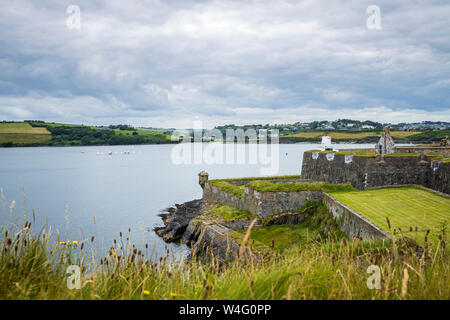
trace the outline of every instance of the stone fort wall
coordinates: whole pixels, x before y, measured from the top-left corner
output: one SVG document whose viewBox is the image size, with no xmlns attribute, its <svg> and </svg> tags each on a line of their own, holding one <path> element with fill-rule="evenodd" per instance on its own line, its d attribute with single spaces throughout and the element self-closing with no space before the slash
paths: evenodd
<svg viewBox="0 0 450 320">
<path fill-rule="evenodd" d="M 381 156 L 357 156 L 359 155 L 313 152 L 305 152 L 303 156 L 303 161 L 301 175 L 303 179 L 307 179 L 332 183 L 349 183 L 356 188 L 362 190 L 373 187 L 392 185 L 401 185 L 412 184 L 421 185 L 448 194 L 450 193 L 450 163 L 437 160 L 418 152 L 417 156 L 386 156 L 382 162 Z"/>
</svg>

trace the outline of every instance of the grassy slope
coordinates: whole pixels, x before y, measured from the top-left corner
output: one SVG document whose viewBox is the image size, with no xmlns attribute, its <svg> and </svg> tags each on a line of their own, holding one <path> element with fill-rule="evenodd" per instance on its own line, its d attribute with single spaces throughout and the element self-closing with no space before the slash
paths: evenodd
<svg viewBox="0 0 450 320">
<path fill-rule="evenodd" d="M 11 142 L 15 144 L 24 144 L 43 143 L 47 142 L 51 139 L 51 135 L 49 131 L 45 128 L 35 128 L 28 124 L 29 123 L 0 123 L 0 144 L 4 143 Z"/>
<path fill-rule="evenodd" d="M 431 192 L 412 187 L 402 187 L 400 188 L 389 188 L 333 194 L 336 199 L 349 206 L 370 220 L 383 229 L 389 231 L 389 229 L 386 217 L 390 220 L 391 228 L 401 229 L 402 234 L 416 240 L 419 244 L 423 244 L 425 236 L 426 230 L 430 229 L 429 241 L 435 243 L 438 241 L 437 236 L 441 233 L 443 224 L 446 223 L 447 227 L 450 221 L 450 199 L 439 196 Z M 417 225 L 419 232 L 414 232 Z M 409 231 L 412 226 L 413 232 Z"/>
</svg>

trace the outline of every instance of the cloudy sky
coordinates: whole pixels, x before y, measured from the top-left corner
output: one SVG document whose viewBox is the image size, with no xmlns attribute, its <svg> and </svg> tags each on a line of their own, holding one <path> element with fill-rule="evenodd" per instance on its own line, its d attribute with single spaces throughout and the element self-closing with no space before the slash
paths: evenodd
<svg viewBox="0 0 450 320">
<path fill-rule="evenodd" d="M 40 119 L 50 121 L 100 125 L 126 123 L 138 126 L 171 127 L 183 128 L 192 127 L 193 120 L 203 120 L 206 126 L 229 123 L 286 123 L 344 118 L 390 122 L 433 120 L 450 121 L 450 2 L 427 0 L 320 1 L 316 0 L 294 1 L 222 1 L 166 0 L 156 1 L 70 0 L 10 1 L 2 0 L 0 15 L 0 120 Z M 380 9 L 380 29 L 368 29 L 368 5 L 377 5 Z M 80 7 L 80 29 L 71 29 L 76 17 L 66 11 L 70 4 Z"/>
</svg>

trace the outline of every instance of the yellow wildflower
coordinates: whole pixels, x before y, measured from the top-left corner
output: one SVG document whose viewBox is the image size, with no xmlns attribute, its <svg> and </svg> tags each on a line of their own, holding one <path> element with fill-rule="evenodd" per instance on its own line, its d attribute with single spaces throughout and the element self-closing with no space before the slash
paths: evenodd
<svg viewBox="0 0 450 320">
<path fill-rule="evenodd" d="M 113 252 L 113 256 L 115 256 L 116 258 L 117 254 L 116 252 L 115 252 Z"/>
<path fill-rule="evenodd" d="M 173 292 L 172 292 L 169 294 L 173 297 L 178 296 L 178 294 Z"/>
<path fill-rule="evenodd" d="M 145 295 L 149 295 L 150 293 L 151 292 L 147 290 L 143 290 L 143 294 Z"/>
<path fill-rule="evenodd" d="M 77 243 L 78 245 L 78 241 L 73 241 L 72 243 L 76 245 Z"/>
<path fill-rule="evenodd" d="M 64 245 L 66 243 L 64 241 L 60 241 L 59 243 L 60 245 Z"/>
</svg>

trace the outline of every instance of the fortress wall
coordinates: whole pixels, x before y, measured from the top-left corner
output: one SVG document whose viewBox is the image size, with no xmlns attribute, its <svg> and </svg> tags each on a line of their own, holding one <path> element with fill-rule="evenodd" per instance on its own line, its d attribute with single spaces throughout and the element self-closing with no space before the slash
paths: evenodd
<svg viewBox="0 0 450 320">
<path fill-rule="evenodd" d="M 305 204 L 306 200 L 319 201 L 323 198 L 322 192 L 316 191 L 286 192 L 259 192 L 246 187 L 245 190 L 245 198 L 241 199 L 226 192 L 219 188 L 208 183 L 206 183 L 203 190 L 203 199 L 210 202 L 219 203 L 223 205 L 230 205 L 242 210 L 246 210 L 261 217 L 267 217 L 281 212 L 297 210 Z"/>
<path fill-rule="evenodd" d="M 215 186 L 211 184 L 206 182 L 203 189 L 203 199 L 209 202 L 219 203 L 223 205 L 230 205 L 235 207 L 241 210 L 249 210 L 248 202 L 244 199 L 239 198 L 230 194 Z"/>
<path fill-rule="evenodd" d="M 380 228 L 347 206 L 343 204 L 328 194 L 324 194 L 324 200 L 329 212 L 330 212 L 338 223 L 341 230 L 349 237 L 361 237 L 365 240 L 370 240 L 387 238 L 391 238 L 390 234 L 384 231 Z"/>
<path fill-rule="evenodd" d="M 317 191 L 284 192 L 261 192 L 246 188 L 245 197 L 249 204 L 249 211 L 262 217 L 266 217 L 283 212 L 297 210 L 304 205 L 307 200 L 318 201 L 322 200 L 323 196 L 323 192 Z"/>
<path fill-rule="evenodd" d="M 426 184 L 424 186 L 450 195 L 450 163 L 445 163 L 438 161 L 432 161 L 429 165 L 430 169 L 429 170 L 433 174 L 426 175 L 425 180 Z"/>
<path fill-rule="evenodd" d="M 302 174 L 302 178 L 318 181 L 322 181 L 332 183 L 349 183 L 357 189 L 362 190 L 372 187 L 391 185 L 416 184 L 425 186 L 444 193 L 450 193 L 450 165 L 441 161 L 423 161 L 420 156 L 416 157 L 385 157 L 385 161 L 380 161 L 381 157 L 367 157 L 353 156 L 350 162 L 350 156 L 347 156 L 347 162 L 345 155 L 334 155 L 334 158 L 328 154 L 324 153 L 315 154 L 311 152 L 305 152 L 303 156 Z"/>
<path fill-rule="evenodd" d="M 347 163 L 345 155 L 336 155 L 331 159 L 330 154 L 323 153 L 305 152 L 303 158 L 302 170 L 301 174 L 303 178 L 318 181 L 333 183 L 349 183 L 358 189 L 365 189 L 365 181 L 366 167 L 367 165 L 376 163 L 376 158 L 347 156 Z"/>
<path fill-rule="evenodd" d="M 245 199 L 241 199 L 231 195 L 220 189 L 206 182 L 202 198 L 207 201 L 219 203 L 223 205 L 232 205 L 242 210 L 246 210 L 263 218 L 274 216 L 271 224 L 288 223 L 302 223 L 307 216 L 294 214 L 290 215 L 273 216 L 279 213 L 297 210 L 304 205 L 307 200 L 316 201 L 324 200 L 329 211 L 337 221 L 341 230 L 350 237 L 361 237 L 366 240 L 384 238 L 388 238 L 391 236 L 356 212 L 343 204 L 329 195 L 320 191 L 280 192 L 259 192 L 246 187 L 245 192 Z M 241 224 L 231 224 L 222 226 L 223 230 L 230 229 L 234 230 L 247 228 L 250 220 L 246 220 Z M 190 223 L 186 234 L 196 234 L 199 232 L 188 231 L 193 228 L 194 224 Z M 195 242 L 195 237 L 188 236 L 186 240 Z M 215 234 L 218 233 L 210 228 L 209 230 Z M 219 237 L 220 242 L 225 243 L 223 239 Z M 221 236 L 227 232 L 219 232 Z"/>
</svg>

